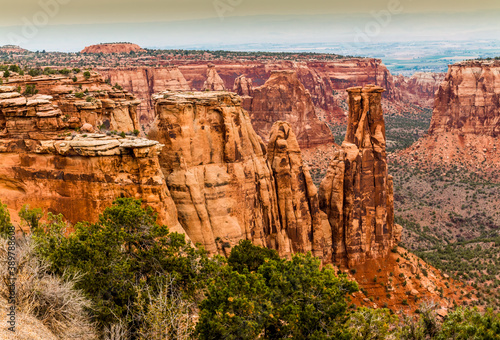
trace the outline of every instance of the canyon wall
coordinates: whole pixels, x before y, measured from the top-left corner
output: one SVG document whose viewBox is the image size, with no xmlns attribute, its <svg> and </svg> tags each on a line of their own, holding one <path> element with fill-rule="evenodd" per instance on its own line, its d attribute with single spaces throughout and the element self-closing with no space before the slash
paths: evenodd
<svg viewBox="0 0 500 340">
<path fill-rule="evenodd" d="M 346 138 L 341 147 L 336 150 L 326 176 L 321 183 L 319 195 L 321 209 L 327 214 L 331 226 L 333 244 L 332 249 L 334 262 L 351 267 L 363 263 L 368 259 L 381 258 L 387 255 L 389 250 L 400 241 L 400 226 L 394 226 L 392 177 L 388 175 L 385 142 L 385 127 L 381 102 L 383 88 L 376 86 L 348 88 L 350 106 Z"/>
<path fill-rule="evenodd" d="M 189 91 L 191 88 L 184 77 L 182 73 L 177 67 L 151 68 L 147 67 L 132 67 L 130 68 L 103 68 L 97 70 L 102 74 L 104 78 L 109 79 L 109 84 L 118 84 L 133 94 L 142 101 L 138 108 L 138 114 L 141 124 L 146 124 L 152 122 L 154 118 L 154 104 L 152 100 L 152 95 L 158 92 L 167 90 L 174 91 Z"/>
<path fill-rule="evenodd" d="M 177 221 L 177 213 L 165 183 L 164 177 L 159 165 L 158 154 L 163 146 L 157 142 L 122 133 L 119 137 L 104 126 L 108 122 L 113 130 L 128 131 L 133 127 L 134 118 L 130 115 L 125 120 L 125 114 L 134 112 L 130 107 L 138 104 L 133 97 L 120 91 L 116 92 L 104 86 L 85 93 L 90 100 L 81 101 L 68 91 L 65 80 L 54 83 L 54 96 L 39 94 L 27 96 L 19 94 L 17 86 L 0 86 L 0 173 L 0 190 L 2 203 L 7 204 L 13 218 L 25 203 L 55 213 L 62 213 L 69 222 L 75 223 L 83 219 L 95 222 L 100 213 L 118 197 L 134 197 L 153 207 L 159 214 L 160 221 L 170 226 L 172 230 L 183 232 Z M 42 89 L 48 91 L 48 83 L 55 79 L 34 80 Z M 99 123 L 104 133 L 94 133 Z"/>
<path fill-rule="evenodd" d="M 500 61 L 467 61 L 451 65 L 445 78 L 436 94 L 433 114 L 430 128 L 427 135 L 420 139 L 409 148 L 396 154 L 394 158 L 417 164 L 428 164 L 432 166 L 452 166 L 465 167 L 471 170 L 479 170 L 483 173 L 487 173 L 500 170 L 500 143 L 498 138 L 500 134 Z"/>
<path fill-rule="evenodd" d="M 381 60 L 370 58 L 348 58 L 325 61 L 316 60 L 304 61 L 281 60 L 277 58 L 273 60 L 263 61 L 250 60 L 229 60 L 219 59 L 209 62 L 201 60 L 169 60 L 167 67 L 134 67 L 123 69 L 97 68 L 113 84 L 118 83 L 144 102 L 139 107 L 139 115 L 141 119 L 141 124 L 149 124 L 154 118 L 154 106 L 150 99 L 153 93 L 167 90 L 176 91 L 203 90 L 207 88 L 219 90 L 226 89 L 238 89 L 235 84 L 238 78 L 242 76 L 251 81 L 254 87 L 262 86 L 271 76 L 273 70 L 294 70 L 299 80 L 309 92 L 316 108 L 326 121 L 337 122 L 346 120 L 348 107 L 346 101 L 345 90 L 350 87 L 360 85 L 374 84 L 384 87 L 388 91 L 383 95 L 391 105 L 387 105 L 387 110 L 391 113 L 397 113 L 404 109 L 408 109 L 406 104 L 410 99 L 405 97 L 406 91 L 398 91 L 394 78 Z M 150 80 L 161 79 L 158 83 Z M 215 83 L 217 87 L 210 87 Z M 171 70 L 165 73 L 164 69 Z"/>
<path fill-rule="evenodd" d="M 202 244 L 211 253 L 225 253 L 242 239 L 252 240 L 255 244 L 275 249 L 284 257 L 299 251 L 312 251 L 320 254 L 322 249 L 313 247 L 321 245 L 321 227 L 319 223 L 319 210 L 314 208 L 314 191 L 308 170 L 302 166 L 296 137 L 281 125 L 274 128 L 270 144 L 272 152 L 268 163 L 266 146 L 255 132 L 246 111 L 242 109 L 240 96 L 226 92 L 197 92 L 191 93 L 163 92 L 154 96 L 157 117 L 155 126 L 150 130 L 150 136 L 165 145 L 159 158 L 169 189 L 176 204 L 180 222 L 191 239 Z"/>
<path fill-rule="evenodd" d="M 253 97 L 249 109 L 253 126 L 256 131 L 266 143 L 273 125 L 276 121 L 286 121 L 292 125 L 298 141 L 301 148 L 312 148 L 319 145 L 334 143 L 334 139 L 328 127 L 325 123 L 320 121 L 316 114 L 314 105 L 310 94 L 299 80 L 295 71 L 273 71 L 268 81 L 260 87 L 254 88 L 252 92 Z"/>
<path fill-rule="evenodd" d="M 445 73 L 415 72 L 411 77 L 407 77 L 399 75 L 393 77 L 394 81 L 395 91 L 400 99 L 412 104 L 429 109 L 433 109 L 435 94 L 437 90 L 438 90 L 446 75 Z"/>
</svg>

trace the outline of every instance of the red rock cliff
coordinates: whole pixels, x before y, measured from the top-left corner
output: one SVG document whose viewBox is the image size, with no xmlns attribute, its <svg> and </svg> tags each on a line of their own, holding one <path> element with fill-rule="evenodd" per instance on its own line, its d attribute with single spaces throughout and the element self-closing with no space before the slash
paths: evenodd
<svg viewBox="0 0 500 340">
<path fill-rule="evenodd" d="M 52 96 L 39 94 L 29 97 L 19 94 L 16 86 L 0 86 L 0 159 L 0 196 L 14 217 L 24 203 L 56 213 L 61 213 L 73 224 L 83 219 L 93 221 L 97 219 L 99 213 L 117 197 L 122 196 L 140 198 L 159 213 L 160 221 L 167 224 L 175 231 L 183 231 L 177 221 L 177 213 L 165 183 L 164 177 L 159 165 L 158 154 L 162 147 L 159 143 L 130 135 L 122 137 L 109 132 L 110 127 L 119 131 L 127 131 L 134 118 L 124 119 L 124 115 L 131 112 L 122 110 L 124 103 L 136 98 L 125 98 L 123 92 L 117 99 L 102 90 L 86 93 L 91 100 L 82 102 L 71 93 L 67 93 L 66 85 L 55 86 L 61 91 L 53 94 L 58 97 L 57 102 Z M 102 129 L 108 133 L 96 134 L 90 122 L 104 125 L 107 120 L 111 125 Z M 79 134 L 76 129 L 89 130 L 87 134 Z"/>
<path fill-rule="evenodd" d="M 264 141 L 268 140 L 271 129 L 274 123 L 278 121 L 286 121 L 292 125 L 296 134 L 300 147 L 305 148 L 311 148 L 319 145 L 335 143 L 333 137 L 328 127 L 325 123 L 320 121 L 316 114 L 313 102 L 310 94 L 299 80 L 295 71 L 273 71 L 270 78 L 263 86 L 253 89 L 253 97 L 250 109 L 252 123 L 257 133 L 262 137 Z"/>
<path fill-rule="evenodd" d="M 277 127 L 273 130 L 270 146 L 269 165 L 266 155 L 266 148 L 260 137 L 255 133 L 247 113 L 242 109 L 240 96 L 226 92 L 205 92 L 185 93 L 166 92 L 155 95 L 157 127 L 151 130 L 150 135 L 165 145 L 160 158 L 161 165 L 170 191 L 178 209 L 180 222 L 193 242 L 201 242 L 210 253 L 225 253 L 241 239 L 248 239 L 259 245 L 275 249 L 283 256 L 290 256 L 293 252 L 314 250 L 321 252 L 315 245 L 320 245 L 321 232 L 317 215 L 319 211 L 312 202 L 315 192 L 307 170 L 302 165 L 296 139 L 289 129 Z"/>
<path fill-rule="evenodd" d="M 436 93 L 434 109 L 430 128 L 427 135 L 422 138 L 409 148 L 399 153 L 394 157 L 403 159 L 412 163 L 428 163 L 434 166 L 452 166 L 465 167 L 487 173 L 491 171 L 500 169 L 500 143 L 498 139 L 500 132 L 500 61 L 469 61 L 455 64 L 450 66 L 446 77 Z"/>
</svg>

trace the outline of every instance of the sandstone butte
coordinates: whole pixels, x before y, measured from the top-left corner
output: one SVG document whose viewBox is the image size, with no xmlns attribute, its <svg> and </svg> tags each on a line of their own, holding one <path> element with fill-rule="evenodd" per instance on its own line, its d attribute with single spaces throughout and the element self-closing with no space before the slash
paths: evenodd
<svg viewBox="0 0 500 340">
<path fill-rule="evenodd" d="M 395 159 L 402 159 L 408 162 L 421 165 L 426 164 L 430 166 L 445 167 L 455 166 L 488 173 L 500 170 L 500 61 L 467 61 L 451 65 L 445 78 L 436 93 L 434 109 L 430 128 L 427 135 L 420 139 L 409 148 L 395 155 Z"/>
<path fill-rule="evenodd" d="M 88 46 L 83 49 L 80 53 L 92 53 L 94 54 L 103 53 L 105 54 L 120 53 L 141 52 L 146 51 L 139 46 L 135 44 L 129 43 L 103 43 L 105 44 L 100 44 Z"/>
<path fill-rule="evenodd" d="M 166 90 L 175 91 L 200 91 L 205 89 L 207 85 L 217 83 L 218 89 L 231 89 L 243 96 L 250 96 L 254 87 L 262 86 L 271 76 L 273 70 L 294 70 L 299 80 L 310 93 L 318 115 L 331 122 L 342 122 L 346 120 L 348 107 L 345 90 L 351 86 L 374 84 L 386 88 L 384 106 L 387 113 L 396 114 L 402 110 L 411 111 L 411 104 L 419 103 L 428 105 L 427 108 L 431 108 L 436 84 L 423 75 L 406 85 L 406 80 L 393 77 L 381 60 L 370 58 L 345 58 L 331 61 L 300 61 L 278 60 L 268 61 L 244 60 L 214 60 L 210 63 L 202 60 L 168 60 L 168 66 L 160 67 L 131 67 L 126 69 L 98 68 L 99 72 L 113 84 L 118 83 L 142 100 L 142 104 L 138 107 L 140 122 L 146 125 L 152 122 L 155 116 L 151 94 Z M 238 90 L 243 76 L 246 90 Z M 410 92 L 401 90 L 399 86 L 410 89 Z M 245 108 L 248 99 L 243 97 Z M 419 93 L 418 97 L 412 93 Z"/>
<path fill-rule="evenodd" d="M 102 210 L 111 204 L 114 199 L 121 196 L 140 198 L 159 212 L 160 221 L 172 226 L 173 230 L 182 231 L 177 221 L 175 207 L 165 186 L 165 181 L 158 162 L 158 154 L 162 146 L 157 142 L 129 135 L 124 137 L 110 133 L 111 129 L 129 133 L 138 127 L 134 111 L 139 102 L 129 93 L 115 89 L 100 81 L 97 75 L 87 80 L 80 74 L 81 81 L 73 82 L 72 78 L 46 77 L 15 79 L 15 86 L 0 86 L 0 153 L 2 161 L 0 165 L 0 196 L 3 203 L 7 205 L 14 219 L 24 203 L 55 213 L 62 213 L 69 222 L 75 223 L 83 219 L 95 221 Z M 26 97 L 18 92 L 20 86 L 23 91 L 27 84 L 37 84 L 37 88 L 54 95 L 38 94 Z M 74 96 L 79 91 L 87 91 L 85 101 Z M 97 131 L 97 125 L 108 134 Z"/>
<path fill-rule="evenodd" d="M 314 104 L 310 94 L 299 80 L 295 71 L 273 71 L 270 78 L 260 87 L 255 88 L 252 92 L 253 98 L 248 109 L 250 113 L 253 126 L 256 131 L 266 143 L 273 124 L 277 121 L 284 121 L 288 122 L 292 125 L 297 136 L 298 143 L 301 148 L 312 148 L 319 145 L 334 143 L 334 139 L 329 128 L 325 123 L 320 121 L 316 114 Z"/>
<path fill-rule="evenodd" d="M 23 53 L 27 52 L 27 50 L 15 45 L 3 45 L 5 46 L 0 46 L 0 53 Z"/>
</svg>

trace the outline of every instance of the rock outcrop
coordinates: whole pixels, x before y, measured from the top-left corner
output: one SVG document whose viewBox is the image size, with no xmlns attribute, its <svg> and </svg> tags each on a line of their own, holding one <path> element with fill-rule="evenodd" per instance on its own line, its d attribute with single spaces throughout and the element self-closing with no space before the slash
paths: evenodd
<svg viewBox="0 0 500 340">
<path fill-rule="evenodd" d="M 418 103 L 418 93 L 425 93 L 425 102 L 428 103 L 429 83 L 421 77 L 417 80 L 406 85 L 406 79 L 394 78 L 381 60 L 370 58 L 341 58 L 333 60 L 318 60 L 302 61 L 306 58 L 295 61 L 279 59 L 274 57 L 267 60 L 257 60 L 253 58 L 242 60 L 227 59 L 205 60 L 200 55 L 200 60 L 157 60 L 162 67 L 141 67 L 140 60 L 131 62 L 136 66 L 125 69 L 99 69 L 106 77 L 110 78 L 113 84 L 117 82 L 142 100 L 143 104 L 139 107 L 142 124 L 149 124 L 154 118 L 154 108 L 150 100 L 151 94 L 166 90 L 183 91 L 187 89 L 202 91 L 206 89 L 223 90 L 231 89 L 244 97 L 248 95 L 244 90 L 240 90 L 237 84 L 243 80 L 242 75 L 247 80 L 251 79 L 253 88 L 261 86 L 271 77 L 271 72 L 275 70 L 295 70 L 299 80 L 309 92 L 318 114 L 330 123 L 342 122 L 346 120 L 348 108 L 345 90 L 350 87 L 359 85 L 376 84 L 387 89 L 384 102 L 387 112 L 396 114 L 402 110 L 411 111 L 414 107 L 407 103 Z M 164 88 L 152 82 L 151 79 L 168 79 L 168 85 Z M 399 90 L 399 83 L 413 91 L 407 96 L 408 91 Z M 249 110 L 248 100 L 243 98 L 244 109 Z M 163 69 L 173 70 L 173 66 L 179 68 L 174 70 L 161 75 Z M 179 84 L 184 84 L 184 79 L 188 84 L 179 89 Z M 121 81 L 118 73 L 126 73 Z"/>
<path fill-rule="evenodd" d="M 251 109 L 252 98 L 253 94 L 253 88 L 252 79 L 248 78 L 242 75 L 235 79 L 233 88 L 233 92 L 239 95 L 242 99 L 242 106 L 247 110 Z"/>
<path fill-rule="evenodd" d="M 74 223 L 83 219 L 94 221 L 105 207 L 109 206 L 115 198 L 121 196 L 139 198 L 151 206 L 158 212 L 160 220 L 176 231 L 183 231 L 177 221 L 177 212 L 169 193 L 159 164 L 158 155 L 163 146 L 157 142 L 122 133 L 119 137 L 108 129 L 115 128 L 119 131 L 127 131 L 133 122 L 133 117 L 117 119 L 132 111 L 121 110 L 122 104 L 136 98 L 128 98 L 121 92 L 119 97 L 112 100 L 109 93 L 100 92 L 101 99 L 96 99 L 89 90 L 88 95 L 93 100 L 81 102 L 61 84 L 65 91 L 54 93 L 60 100 L 47 95 L 36 95 L 28 97 L 19 94 L 16 86 L 0 86 L 0 128 L 2 132 L 0 136 L 0 191 L 3 203 L 7 205 L 13 216 L 25 203 L 56 213 L 62 213 L 68 221 Z M 81 127 L 88 129 L 102 121 L 105 126 L 106 119 L 110 119 L 110 127 L 101 127 L 106 133 L 81 134 L 76 131 Z M 115 109 L 120 113 L 115 115 Z"/>
<path fill-rule="evenodd" d="M 95 54 L 102 53 L 106 54 L 123 53 L 137 52 L 141 52 L 146 51 L 139 46 L 135 44 L 129 43 L 105 43 L 103 44 L 93 45 L 85 47 L 80 53 L 91 53 Z"/>
<path fill-rule="evenodd" d="M 270 152 L 266 157 L 266 148 L 260 137 L 255 133 L 247 113 L 242 109 L 240 96 L 226 92 L 208 92 L 186 93 L 165 92 L 155 95 L 157 127 L 151 129 L 150 136 L 165 145 L 160 157 L 160 161 L 169 189 L 176 204 L 180 222 L 193 242 L 199 242 L 211 253 L 225 253 L 242 239 L 248 239 L 259 245 L 275 249 L 283 256 L 289 256 L 294 252 L 312 250 L 320 256 L 321 248 L 321 230 L 314 188 L 307 169 L 303 167 L 297 142 L 286 123 L 280 123 L 274 128 L 269 148 Z"/>
<path fill-rule="evenodd" d="M 91 71 L 90 77 L 85 77 L 82 73 L 66 76 L 60 75 L 33 77 L 25 76 L 9 79 L 9 86 L 4 88 L 8 93 L 0 94 L 2 99 L 8 96 L 8 100 L 2 102 L 4 115 L 11 116 L 10 122 L 11 126 L 10 133 L 21 133 L 24 128 L 31 138 L 40 139 L 50 139 L 57 130 L 67 129 L 78 129 L 87 124 L 92 125 L 95 130 L 101 129 L 122 132 L 140 131 L 140 127 L 137 116 L 137 107 L 141 102 L 128 92 L 108 85 L 100 74 Z M 58 126 L 49 127 L 40 125 L 40 120 L 47 124 L 54 124 Z M 0 133 L 2 130 L 1 123 L 2 119 L 0 117 Z M 26 97 L 19 92 L 26 93 Z M 47 119 L 49 115 L 53 120 Z M 56 108 L 51 108 L 52 103 Z M 38 138 L 34 135 L 38 133 Z"/>
<path fill-rule="evenodd" d="M 214 64 L 209 64 L 208 67 L 206 78 L 206 80 L 203 86 L 203 91 L 225 91 L 226 89 L 224 82 L 219 75 Z"/>
<path fill-rule="evenodd" d="M 143 124 L 151 123 L 154 119 L 154 104 L 152 98 L 152 94 L 167 90 L 172 91 L 190 91 L 191 89 L 183 75 L 177 67 L 173 66 L 172 67 L 150 68 L 145 67 L 131 68 L 108 68 L 98 69 L 104 78 L 108 79 L 110 84 L 118 84 L 142 100 L 141 104 L 138 106 L 137 110 L 139 121 Z"/>
<path fill-rule="evenodd" d="M 350 267 L 364 263 L 367 259 L 384 257 L 393 246 L 399 242 L 400 234 L 400 227 L 394 224 L 393 203 L 393 190 L 392 177 L 388 175 L 385 144 L 385 128 L 381 102 L 381 96 L 384 89 L 377 86 L 348 88 L 350 106 L 347 133 L 344 143 L 336 151 L 326 175 L 320 186 L 320 207 L 327 214 L 331 226 L 333 243 L 332 252 L 334 262 Z"/>
<path fill-rule="evenodd" d="M 416 72 L 410 77 L 400 76 L 394 76 L 394 85 L 399 95 L 400 100 L 429 109 L 433 109 L 435 94 L 445 77 L 446 73 Z"/>
<path fill-rule="evenodd" d="M 305 253 L 311 251 L 316 256 L 322 258 L 324 251 L 328 252 L 325 242 L 324 229 L 330 229 L 322 211 L 320 211 L 317 189 L 313 182 L 308 168 L 303 162 L 300 148 L 290 123 L 278 121 L 272 126 L 267 151 L 267 159 L 274 177 L 280 221 L 283 229 L 287 230 L 287 235 L 291 239 L 293 251 Z"/>
<path fill-rule="evenodd" d="M 313 102 L 310 94 L 298 79 L 296 72 L 292 71 L 273 71 L 268 81 L 262 86 L 254 89 L 252 102 L 250 110 L 252 123 L 256 131 L 266 143 L 273 124 L 278 121 L 288 121 L 294 128 L 300 147 L 305 148 L 311 148 L 321 144 L 334 144 L 334 139 L 328 127 L 325 123 L 320 121 L 316 114 Z"/>
<path fill-rule="evenodd" d="M 485 173 L 500 170 L 500 61 L 468 61 L 454 64 L 450 66 L 445 79 L 441 84 L 436 94 L 433 114 L 430 128 L 427 135 L 420 139 L 409 148 L 399 153 L 393 157 L 415 164 L 428 164 L 434 167 L 444 167 L 455 166 Z"/>
</svg>

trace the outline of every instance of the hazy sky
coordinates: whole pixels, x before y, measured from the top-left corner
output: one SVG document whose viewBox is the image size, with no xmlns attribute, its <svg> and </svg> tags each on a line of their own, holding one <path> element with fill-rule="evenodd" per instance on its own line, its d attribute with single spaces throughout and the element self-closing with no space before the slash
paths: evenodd
<svg viewBox="0 0 500 340">
<path fill-rule="evenodd" d="M 0 26 L 12 26 L 24 24 L 23 18 L 31 18 L 39 11 L 44 8 L 53 8 L 55 2 L 59 4 L 50 21 L 51 25 L 62 24 L 124 23 L 129 22 L 151 22 L 219 17 L 222 12 L 225 16 L 317 14 L 359 13 L 363 14 L 386 9 L 393 3 L 395 7 L 400 8 L 406 13 L 423 12 L 427 13 L 438 12 L 456 12 L 500 10 L 500 1 L 496 0 L 357 0 L 249 0 L 23 0 L 19 1 L 1 0 Z"/>
<path fill-rule="evenodd" d="M 500 31 L 500 0 L 494 0 L 266 0 L 18 0 L 0 0 L 0 45 L 14 43 L 30 49 L 79 50 L 89 43 L 112 41 L 132 41 L 145 47 L 184 46 L 211 43 L 269 43 L 341 41 L 366 40 L 371 42 L 407 39 L 484 39 L 497 38 Z"/>
</svg>

